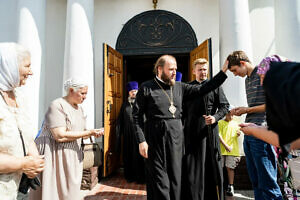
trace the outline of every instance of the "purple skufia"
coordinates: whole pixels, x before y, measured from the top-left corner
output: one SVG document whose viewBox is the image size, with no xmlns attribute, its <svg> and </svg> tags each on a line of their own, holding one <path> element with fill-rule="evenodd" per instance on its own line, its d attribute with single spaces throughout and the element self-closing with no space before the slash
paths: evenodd
<svg viewBox="0 0 300 200">
<path fill-rule="evenodd" d="M 132 82 L 128 82 L 126 86 L 128 92 L 132 90 L 138 90 L 138 82 L 134 81 L 130 81 Z"/>
<path fill-rule="evenodd" d="M 174 80 L 178 81 L 181 81 L 182 77 L 182 73 L 177 71 L 176 74 L 176 79 Z"/>
<path fill-rule="evenodd" d="M 269 70 L 270 66 L 270 63 L 273 62 L 282 62 L 281 58 L 277 55 L 271 55 L 273 56 L 269 56 L 263 59 L 258 66 L 257 74 L 263 75 L 267 73 L 266 72 Z"/>
</svg>

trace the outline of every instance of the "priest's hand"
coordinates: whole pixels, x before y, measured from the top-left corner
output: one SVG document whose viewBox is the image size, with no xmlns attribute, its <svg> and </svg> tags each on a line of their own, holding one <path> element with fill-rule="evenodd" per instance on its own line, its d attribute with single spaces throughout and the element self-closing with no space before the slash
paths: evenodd
<svg viewBox="0 0 300 200">
<path fill-rule="evenodd" d="M 235 108 L 230 111 L 232 115 L 240 116 L 244 114 L 247 114 L 248 112 L 248 107 L 238 107 L 236 108 Z"/>
<path fill-rule="evenodd" d="M 226 61 L 224 63 L 222 67 L 222 70 L 225 74 L 228 69 L 228 61 L 226 58 Z"/>
<path fill-rule="evenodd" d="M 145 158 L 148 158 L 148 145 L 146 141 L 145 141 L 141 143 L 139 143 L 139 151 L 141 155 Z"/>
<path fill-rule="evenodd" d="M 215 123 L 216 121 L 215 117 L 211 116 L 212 115 L 206 116 L 208 115 L 204 115 L 202 116 L 206 119 L 205 120 L 206 125 L 210 125 Z"/>
</svg>

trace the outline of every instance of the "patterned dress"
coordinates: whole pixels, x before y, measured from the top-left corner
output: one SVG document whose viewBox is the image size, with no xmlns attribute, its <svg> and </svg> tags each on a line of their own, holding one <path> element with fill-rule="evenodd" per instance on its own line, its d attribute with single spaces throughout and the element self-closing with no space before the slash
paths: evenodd
<svg viewBox="0 0 300 200">
<path fill-rule="evenodd" d="M 52 102 L 46 114 L 42 133 L 36 140 L 37 147 L 41 155 L 45 155 L 45 170 L 40 174 L 40 178 L 42 186 L 35 191 L 31 191 L 29 199 L 36 200 L 76 200 L 81 198 L 80 192 L 80 188 L 82 176 L 83 164 L 82 166 L 83 155 L 81 147 L 81 138 L 71 142 L 58 142 L 54 139 L 50 129 L 60 127 L 65 127 L 69 131 L 81 131 L 85 130 L 86 119 L 80 106 L 77 110 L 69 104 L 65 99 L 59 98 Z"/>
</svg>

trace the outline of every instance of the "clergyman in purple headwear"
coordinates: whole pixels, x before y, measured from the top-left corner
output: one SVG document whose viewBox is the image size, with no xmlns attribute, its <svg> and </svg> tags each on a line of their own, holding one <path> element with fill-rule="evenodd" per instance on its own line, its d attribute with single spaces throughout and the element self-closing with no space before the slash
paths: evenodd
<svg viewBox="0 0 300 200">
<path fill-rule="evenodd" d="M 123 136 L 123 147 L 122 149 L 123 153 L 124 175 L 126 180 L 129 182 L 145 183 L 144 162 L 142 156 L 140 156 L 139 151 L 138 143 L 135 134 L 133 123 L 132 112 L 132 108 L 135 101 L 136 96 L 138 89 L 138 82 L 132 81 L 127 83 L 126 87 L 128 94 L 128 98 L 124 102 L 122 106 L 118 117 L 116 130 L 117 142 L 117 151 L 121 152 L 121 139 Z"/>
</svg>

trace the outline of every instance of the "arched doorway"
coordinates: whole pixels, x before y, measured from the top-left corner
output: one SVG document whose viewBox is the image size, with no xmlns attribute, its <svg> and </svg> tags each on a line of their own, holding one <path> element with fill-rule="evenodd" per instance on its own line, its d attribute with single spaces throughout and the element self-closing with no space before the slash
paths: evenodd
<svg viewBox="0 0 300 200">
<path fill-rule="evenodd" d="M 192 28 L 188 22 L 177 14 L 168 11 L 162 10 L 154 10 L 150 11 L 147 11 L 137 15 L 128 21 L 124 26 L 118 37 L 116 45 L 116 50 L 123 54 L 124 56 L 137 55 L 154 55 L 167 53 L 172 54 L 177 54 L 188 53 L 192 50 L 198 46 L 196 36 Z"/>
<path fill-rule="evenodd" d="M 190 51 L 194 49 L 198 46 L 196 36 L 194 31 L 188 22 L 180 16 L 171 12 L 163 10 L 150 10 L 137 15 L 128 21 L 124 26 L 118 37 L 116 45 L 116 50 L 124 55 L 124 62 L 125 82 L 134 80 L 140 82 L 140 83 L 153 77 L 152 69 L 155 62 L 158 57 L 163 54 L 171 54 L 176 57 L 178 65 L 178 71 L 183 72 L 183 80 L 187 81 L 188 77 L 189 55 Z"/>
<path fill-rule="evenodd" d="M 168 11 L 160 10 L 155 10 L 151 11 L 147 11 L 137 15 L 128 21 L 124 26 L 118 37 L 115 50 L 104 43 L 104 69 L 103 73 L 104 77 L 104 120 L 105 130 L 103 152 L 104 150 L 103 161 L 103 175 L 107 176 L 118 167 L 119 157 L 118 152 L 115 152 L 116 147 L 115 132 L 115 124 L 122 102 L 128 96 L 124 86 L 127 81 L 137 81 L 141 83 L 154 77 L 153 70 L 154 63 L 159 56 L 163 54 L 171 54 L 176 57 L 178 70 L 183 74 L 183 81 L 188 81 L 192 79 L 191 62 L 200 57 L 207 58 L 210 62 L 210 71 L 212 66 L 211 57 L 211 42 L 210 38 L 198 46 L 196 36 L 194 31 L 187 21 L 178 15 Z"/>
</svg>

